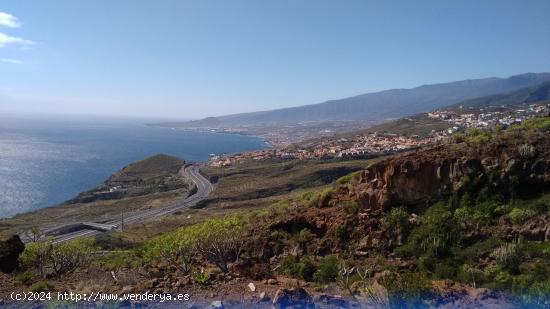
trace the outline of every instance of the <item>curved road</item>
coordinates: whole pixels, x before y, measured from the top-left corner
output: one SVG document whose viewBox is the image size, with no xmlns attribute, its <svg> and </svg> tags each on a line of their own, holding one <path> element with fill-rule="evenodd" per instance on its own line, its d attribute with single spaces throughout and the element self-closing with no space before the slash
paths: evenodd
<svg viewBox="0 0 550 309">
<path fill-rule="evenodd" d="M 180 170 L 180 172 L 183 176 L 191 179 L 195 184 L 197 189 L 195 193 L 182 200 L 158 209 L 147 210 L 124 214 L 124 224 L 138 223 L 172 214 L 178 211 L 186 209 L 195 205 L 207 197 L 213 190 L 213 185 L 205 177 L 200 174 L 199 169 L 197 165 L 187 165 Z M 83 229 L 75 232 L 58 235 L 54 238 L 53 242 L 58 243 L 70 240 L 78 237 L 95 235 L 105 232 L 92 229 Z M 120 217 L 97 225 L 108 227 L 112 229 L 119 229 L 121 224 Z"/>
</svg>

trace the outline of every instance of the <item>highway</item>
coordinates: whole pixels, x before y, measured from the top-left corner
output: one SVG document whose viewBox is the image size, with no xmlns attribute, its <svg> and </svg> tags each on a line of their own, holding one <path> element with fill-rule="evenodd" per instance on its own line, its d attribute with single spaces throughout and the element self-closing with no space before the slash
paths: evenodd
<svg viewBox="0 0 550 309">
<path fill-rule="evenodd" d="M 169 215 L 182 210 L 187 209 L 195 205 L 204 199 L 212 192 L 214 188 L 210 181 L 200 174 L 198 165 L 185 165 L 180 171 L 183 176 L 191 179 L 196 184 L 196 192 L 180 201 L 155 209 L 138 211 L 130 213 L 124 213 L 124 225 L 135 223 L 139 223 Z M 79 237 L 96 235 L 108 231 L 108 229 L 103 230 L 84 228 L 74 232 L 57 235 L 53 238 L 53 243 L 59 243 L 74 239 Z M 109 227 L 113 230 L 121 230 L 121 218 L 119 217 L 106 222 L 96 223 L 86 223 L 87 226 Z M 56 227 L 48 229 L 51 231 L 56 229 Z M 64 226 L 58 226 L 59 230 Z"/>
</svg>

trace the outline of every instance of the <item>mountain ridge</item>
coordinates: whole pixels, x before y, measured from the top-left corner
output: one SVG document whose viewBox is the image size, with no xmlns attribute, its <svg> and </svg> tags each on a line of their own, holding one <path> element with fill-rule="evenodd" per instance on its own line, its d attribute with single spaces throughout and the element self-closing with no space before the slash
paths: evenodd
<svg viewBox="0 0 550 309">
<path fill-rule="evenodd" d="M 536 86 L 524 88 L 510 92 L 477 98 L 472 99 L 458 103 L 453 106 L 474 107 L 482 107 L 500 105 L 518 104 L 533 103 L 550 99 L 550 81 Z"/>
<path fill-rule="evenodd" d="M 279 124 L 322 121 L 338 121 L 379 120 L 395 118 L 427 111 L 461 102 L 470 99 L 514 91 L 523 88 L 531 87 L 550 81 L 550 73 L 525 73 L 504 78 L 494 77 L 424 85 L 412 88 L 398 88 L 363 94 L 341 99 L 330 100 L 319 103 L 279 109 L 227 115 L 216 117 L 209 117 L 199 120 L 177 123 L 169 123 L 173 126 L 186 127 L 246 126 L 251 125 Z"/>
</svg>

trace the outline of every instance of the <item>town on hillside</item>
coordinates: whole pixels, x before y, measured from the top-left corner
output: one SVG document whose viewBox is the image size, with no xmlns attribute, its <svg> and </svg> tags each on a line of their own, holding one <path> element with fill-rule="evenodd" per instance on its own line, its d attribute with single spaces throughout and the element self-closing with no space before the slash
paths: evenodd
<svg viewBox="0 0 550 309">
<path fill-rule="evenodd" d="M 289 146 L 283 146 L 267 149 L 235 154 L 211 154 L 208 164 L 214 167 L 224 167 L 248 160 L 255 160 L 274 159 L 289 160 L 296 159 L 300 160 L 346 158 L 368 158 L 410 150 L 439 142 L 458 132 L 463 132 L 472 128 L 487 130 L 497 127 L 506 127 L 520 123 L 527 119 L 550 114 L 550 104 L 539 104 L 491 107 L 482 108 L 464 107 L 439 109 L 422 115 L 436 121 L 443 121 L 448 123 L 448 128 L 439 131 L 433 130 L 425 138 L 415 134 L 398 134 L 390 132 L 378 132 L 358 134 L 346 137 L 338 137 L 317 139 L 304 145 L 297 144 Z"/>
</svg>

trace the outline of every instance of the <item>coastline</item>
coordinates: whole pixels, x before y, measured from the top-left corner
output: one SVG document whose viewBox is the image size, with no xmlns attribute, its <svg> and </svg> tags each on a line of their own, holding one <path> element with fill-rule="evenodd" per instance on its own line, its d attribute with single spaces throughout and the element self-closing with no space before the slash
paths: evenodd
<svg viewBox="0 0 550 309">
<path fill-rule="evenodd" d="M 166 126 L 151 124 L 143 124 L 148 127 L 162 128 L 177 131 L 191 132 L 206 133 L 227 134 L 232 135 L 236 135 L 256 138 L 262 140 L 263 144 L 266 145 L 266 149 L 273 148 L 283 146 L 282 144 L 278 144 L 266 137 L 260 134 L 256 134 L 244 131 L 226 131 L 222 129 L 216 128 L 188 128 L 182 127 Z M 247 151 L 261 150 L 259 149 L 255 149 L 253 150 L 249 150 Z"/>
<path fill-rule="evenodd" d="M 121 211 L 130 212 L 152 207 L 154 208 L 180 200 L 182 196 L 186 196 L 191 192 L 189 179 L 183 173 L 183 168 L 189 165 L 184 159 L 158 154 L 133 162 L 119 169 L 104 180 L 102 184 L 85 190 L 65 201 L 45 207 L 16 214 L 12 216 L 0 219 L 0 235 L 17 233 L 22 234 L 34 227 L 41 229 L 46 229 L 52 226 L 77 222 L 101 222 L 118 215 Z M 135 194 L 127 194 L 141 187 L 146 188 L 143 184 L 151 179 L 155 181 L 162 178 L 176 176 L 181 177 L 181 183 L 165 191 L 160 190 Z M 127 189 L 119 190 L 122 194 L 108 190 L 114 185 L 110 182 L 128 182 L 128 175 L 134 175 L 134 179 Z M 105 196 L 104 192 L 113 192 L 112 197 Z M 94 199 L 86 200 L 87 196 L 94 196 Z M 150 170 L 152 165 L 154 169 L 153 175 Z M 163 169 L 158 169 L 159 164 Z M 174 163 L 174 160 L 182 161 Z M 134 167 L 139 165 L 138 169 Z"/>
<path fill-rule="evenodd" d="M 8 218 L 61 204 L 77 195 L 98 185 L 115 172 L 127 165 L 158 153 L 162 153 L 184 158 L 190 162 L 207 162 L 210 153 L 233 153 L 266 148 L 270 146 L 263 139 L 243 134 L 220 135 L 213 132 L 181 132 L 145 126 L 143 122 L 113 122 L 102 119 L 76 124 L 74 119 L 65 121 L 52 122 L 32 119 L 23 121 L 15 120 L 4 124 L 6 129 L 0 137 L 0 146 L 10 150 L 0 164 L 0 179 L 9 184 L 0 188 L 0 217 Z M 13 138 L 10 132 L 18 130 L 17 138 Z"/>
</svg>

